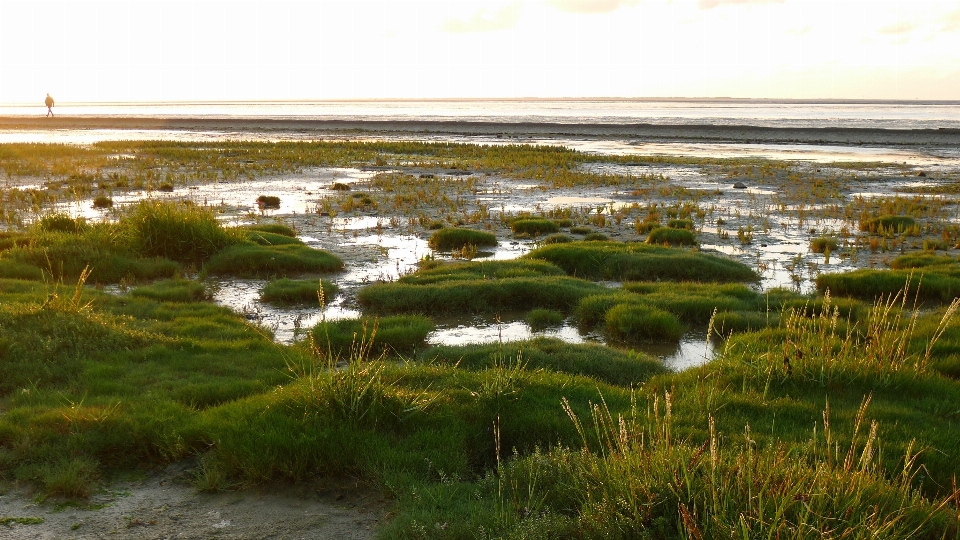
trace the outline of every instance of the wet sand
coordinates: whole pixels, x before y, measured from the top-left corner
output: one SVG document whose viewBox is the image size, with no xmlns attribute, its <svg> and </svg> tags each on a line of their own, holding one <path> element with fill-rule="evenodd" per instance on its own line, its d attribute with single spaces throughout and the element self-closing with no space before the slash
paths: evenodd
<svg viewBox="0 0 960 540">
<path fill-rule="evenodd" d="M 499 122 L 339 120 L 308 118 L 271 118 L 101 117 L 85 116 L 45 118 L 47 117 L 0 117 L 0 130 L 154 129 L 200 131 L 226 131 L 235 133 L 294 132 L 321 137 L 346 133 L 369 134 L 440 134 L 502 136 L 610 138 L 627 138 L 645 141 L 699 141 L 761 143 L 776 143 L 905 146 L 960 146 L 960 129 L 929 129 L 907 130 L 852 128 L 782 128 L 749 126 L 634 124 L 517 123 Z"/>
</svg>

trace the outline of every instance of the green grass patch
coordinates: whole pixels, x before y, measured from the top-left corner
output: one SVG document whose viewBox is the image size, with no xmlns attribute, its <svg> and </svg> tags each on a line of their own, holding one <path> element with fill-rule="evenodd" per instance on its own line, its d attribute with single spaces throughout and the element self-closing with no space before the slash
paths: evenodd
<svg viewBox="0 0 960 540">
<path fill-rule="evenodd" d="M 810 248 L 812 252 L 822 254 L 828 251 L 833 252 L 837 250 L 839 244 L 837 239 L 833 237 L 822 236 L 812 239 L 810 242 Z"/>
<path fill-rule="evenodd" d="M 329 302 L 338 291 L 338 287 L 332 282 L 324 280 L 309 279 L 295 280 L 287 278 L 283 278 L 268 282 L 261 292 L 261 300 L 281 304 L 307 304 L 320 305 L 321 293 L 325 303 Z"/>
<path fill-rule="evenodd" d="M 688 219 L 672 219 L 667 222 L 667 228 L 680 229 L 693 230 L 694 226 L 693 221 Z"/>
<path fill-rule="evenodd" d="M 255 244 L 234 244 L 215 255 L 203 266 L 206 273 L 217 275 L 229 275 L 245 277 L 262 276 L 283 276 L 301 273 L 330 272 L 343 270 L 343 261 L 335 255 L 300 244 L 292 244 L 263 246 Z"/>
<path fill-rule="evenodd" d="M 735 261 L 711 255 L 639 243 L 595 242 L 575 242 L 540 247 L 527 254 L 525 258 L 545 260 L 561 268 L 569 274 L 587 279 L 630 281 L 695 281 L 708 282 L 755 281 L 759 278 L 748 266 Z"/>
<path fill-rule="evenodd" d="M 553 221 L 548 219 L 528 218 L 515 219 L 509 224 L 514 234 L 527 234 L 531 236 L 540 236 L 547 234 L 555 233 L 559 231 L 559 226 Z"/>
<path fill-rule="evenodd" d="M 661 245 L 674 245 L 678 246 L 685 245 L 697 245 L 696 237 L 693 232 L 687 229 L 666 227 L 660 227 L 652 230 L 645 241 L 650 244 Z"/>
<path fill-rule="evenodd" d="M 466 246 L 493 246 L 497 245 L 496 235 L 490 233 L 471 229 L 459 228 L 443 228 L 434 232 L 428 240 L 428 245 L 433 249 L 441 251 L 447 251 L 455 249 L 461 249 Z"/>
<path fill-rule="evenodd" d="M 860 230 L 865 232 L 876 233 L 885 232 L 899 234 L 906 233 L 912 231 L 917 224 L 916 220 L 908 216 L 886 215 L 866 219 L 860 221 Z"/>
<path fill-rule="evenodd" d="M 929 254 L 924 254 L 912 253 L 899 256 L 894 259 L 890 262 L 890 268 L 901 270 L 907 269 L 922 268 L 933 266 L 949 266 L 954 265 L 958 262 L 956 258 L 948 256 L 940 256 Z"/>
<path fill-rule="evenodd" d="M 161 302 L 195 302 L 209 300 L 212 296 L 207 292 L 203 283 L 186 279 L 173 279 L 158 282 L 145 286 L 137 287 L 130 292 L 131 296 L 146 298 Z"/>
<path fill-rule="evenodd" d="M 525 318 L 526 323 L 535 331 L 544 329 L 549 327 L 562 325 L 565 316 L 560 311 L 538 308 L 530 311 Z"/>
<path fill-rule="evenodd" d="M 311 334 L 314 345 L 324 354 L 336 359 L 346 359 L 356 355 L 358 351 L 369 350 L 372 355 L 386 354 L 391 355 L 408 355 L 424 348 L 427 335 L 434 329 L 433 323 L 429 318 L 421 316 L 403 315 L 378 318 L 348 319 L 321 322 L 312 328 Z"/>
<path fill-rule="evenodd" d="M 554 233 L 556 234 L 551 234 L 543 238 L 541 241 L 542 244 L 551 244 L 568 243 L 574 241 L 573 238 L 566 234 L 562 233 Z"/>
<path fill-rule="evenodd" d="M 244 228 L 252 231 L 265 232 L 273 234 L 280 235 L 292 238 L 296 238 L 297 234 L 292 228 L 286 225 L 278 223 L 273 223 L 269 224 L 258 224 L 245 226 Z"/>
<path fill-rule="evenodd" d="M 175 261 L 200 264 L 224 248 L 240 241 L 239 232 L 229 231 L 222 226 L 211 211 L 191 205 L 182 205 L 157 201 L 147 200 L 139 202 L 121 221 L 121 225 L 129 235 L 134 251 L 144 257 L 160 257 Z"/>
<path fill-rule="evenodd" d="M 664 342 L 677 341 L 684 333 L 685 329 L 676 316 L 664 311 L 648 306 L 637 304 L 617 304 L 606 312 L 605 319 L 606 327 L 610 336 L 619 341 L 629 343 L 656 342 Z"/>
<path fill-rule="evenodd" d="M 862 269 L 844 273 L 821 274 L 816 281 L 817 289 L 822 292 L 829 290 L 834 296 L 847 296 L 872 301 L 882 296 L 896 295 L 909 283 L 909 297 L 942 302 L 949 302 L 960 294 L 960 278 L 936 273 L 923 273 L 895 270 L 882 270 Z"/>
</svg>

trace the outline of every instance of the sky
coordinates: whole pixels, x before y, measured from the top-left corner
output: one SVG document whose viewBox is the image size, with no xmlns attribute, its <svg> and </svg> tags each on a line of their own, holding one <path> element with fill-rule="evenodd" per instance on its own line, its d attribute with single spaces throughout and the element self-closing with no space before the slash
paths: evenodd
<svg viewBox="0 0 960 540">
<path fill-rule="evenodd" d="M 708 97 L 826 99 L 960 99 L 960 1 L 909 0 L 471 0 L 229 1 L 15 2 L 0 0 L 0 105 L 42 101 L 48 92 L 60 103 L 115 102 L 447 98 Z"/>
</svg>

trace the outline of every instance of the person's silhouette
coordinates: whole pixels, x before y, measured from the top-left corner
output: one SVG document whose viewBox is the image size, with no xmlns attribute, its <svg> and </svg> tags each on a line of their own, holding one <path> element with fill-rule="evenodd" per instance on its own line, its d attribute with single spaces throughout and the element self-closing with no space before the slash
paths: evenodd
<svg viewBox="0 0 960 540">
<path fill-rule="evenodd" d="M 49 95 L 51 94 L 47 93 L 45 101 L 45 105 L 49 108 L 48 109 L 47 117 L 54 116 L 54 114 L 52 110 L 52 108 L 54 104 L 54 99 Z"/>
</svg>

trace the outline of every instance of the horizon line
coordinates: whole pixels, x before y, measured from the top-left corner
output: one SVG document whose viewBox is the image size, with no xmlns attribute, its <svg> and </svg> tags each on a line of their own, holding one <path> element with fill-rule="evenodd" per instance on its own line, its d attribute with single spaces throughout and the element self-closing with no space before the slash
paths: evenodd
<svg viewBox="0 0 960 540">
<path fill-rule="evenodd" d="M 178 100 L 160 101 L 156 100 L 104 101 L 62 101 L 55 106 L 146 106 L 169 105 L 213 105 L 294 104 L 355 103 L 420 103 L 443 102 L 449 103 L 464 102 L 649 102 L 766 103 L 807 104 L 960 104 L 960 99 L 939 100 L 931 99 L 831 98 L 747 98 L 720 96 L 707 97 L 608 97 L 500 97 L 478 98 L 343 98 L 317 99 L 313 98 L 293 99 L 282 99 L 196 100 Z M 39 107 L 35 102 L 18 102 L 4 103 L 0 100 L 0 107 Z"/>
</svg>

